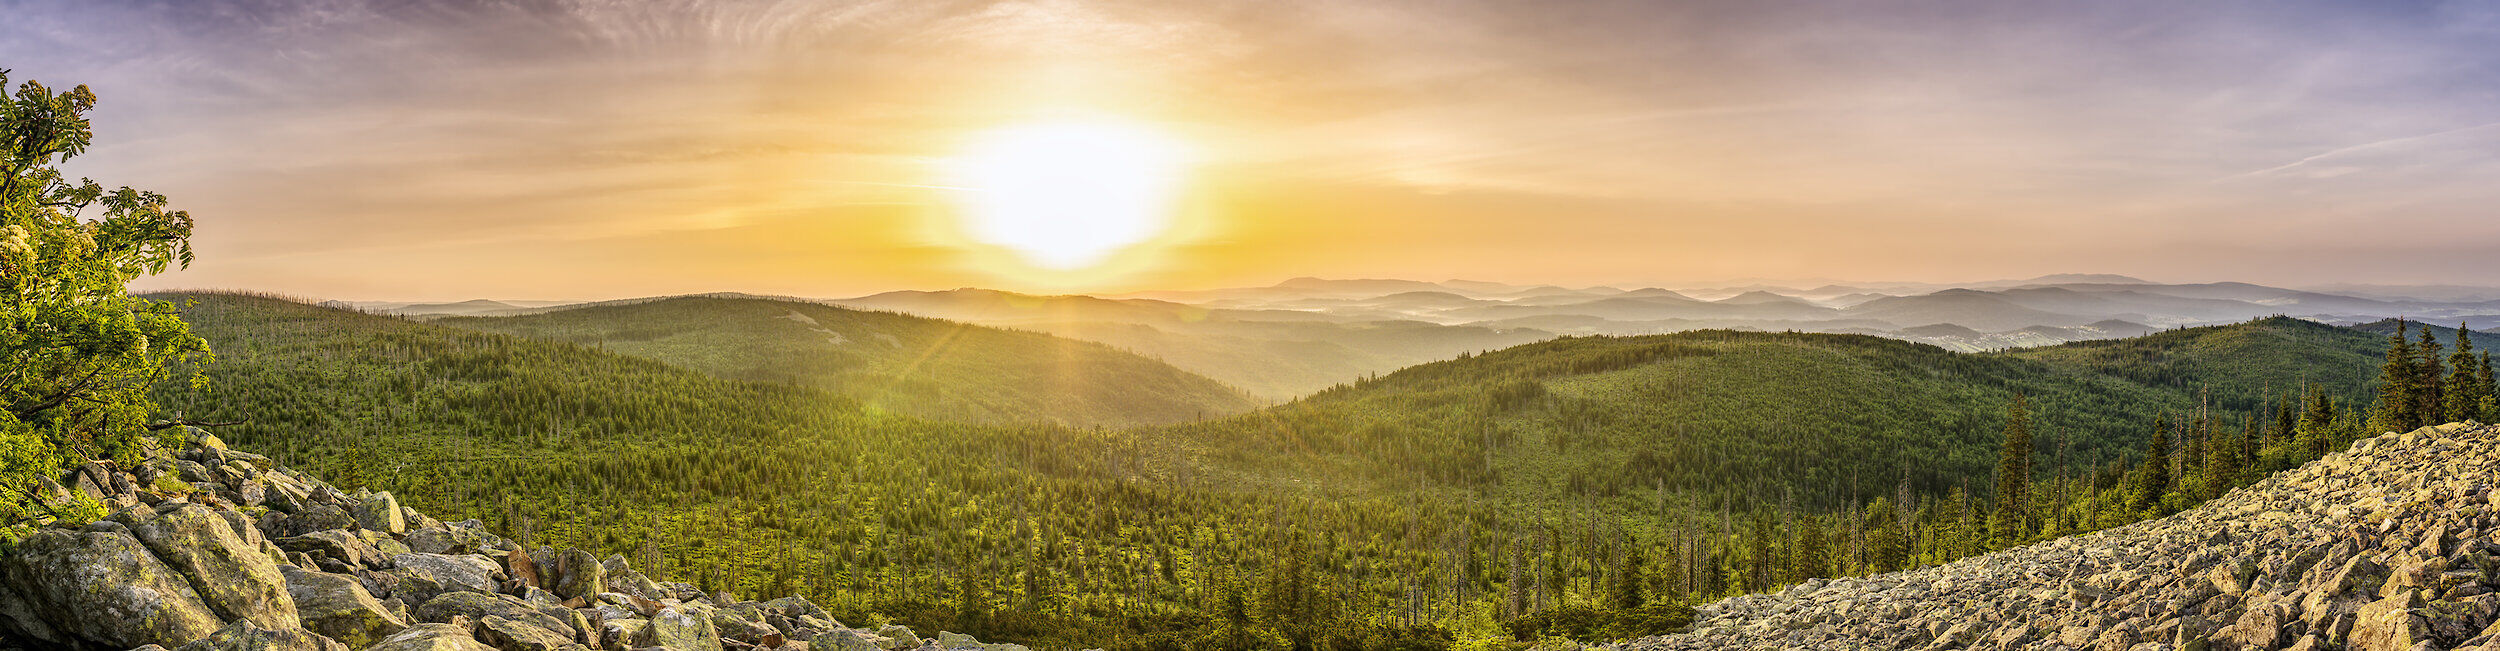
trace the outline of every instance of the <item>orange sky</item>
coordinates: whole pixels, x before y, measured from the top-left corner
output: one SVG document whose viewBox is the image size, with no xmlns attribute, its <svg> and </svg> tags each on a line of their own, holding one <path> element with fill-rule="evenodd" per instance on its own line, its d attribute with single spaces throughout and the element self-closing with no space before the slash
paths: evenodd
<svg viewBox="0 0 2500 651">
<path fill-rule="evenodd" d="M 1255 2 L 234 2 L 138 3 L 25 0 L 0 27 L 0 63 L 20 79 L 96 87 L 98 144 L 71 172 L 164 192 L 199 219 L 199 264 L 146 285 L 247 288 L 356 299 L 603 298 L 712 290 L 836 297 L 891 289 L 978 286 L 1034 291 L 1108 291 L 1268 284 L 1289 276 L 1452 278 L 1571 284 L 1689 285 L 1739 277 L 1946 281 L 2103 271 L 2174 281 L 2499 283 L 2500 219 L 2499 17 L 2468 4 L 2025 3 Z M 974 133 L 1071 111 L 1118 116 L 1180 137 L 1201 153 L 1170 232 L 1095 269 L 1046 273 L 963 237 L 937 169 Z"/>
</svg>

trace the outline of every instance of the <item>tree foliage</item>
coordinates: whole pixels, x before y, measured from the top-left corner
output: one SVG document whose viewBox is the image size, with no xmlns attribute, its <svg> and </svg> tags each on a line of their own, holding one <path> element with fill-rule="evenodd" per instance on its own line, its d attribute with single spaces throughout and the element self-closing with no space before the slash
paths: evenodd
<svg viewBox="0 0 2500 651">
<path fill-rule="evenodd" d="M 17 491 L 47 477 L 48 471 L 76 460 L 130 456 L 151 429 L 152 405 L 146 393 L 170 362 L 207 353 L 170 304 L 129 296 L 124 287 L 133 279 L 190 263 L 191 218 L 184 212 L 167 210 L 165 196 L 124 187 L 109 192 L 91 179 L 69 180 L 56 166 L 86 151 L 93 137 L 86 114 L 97 100 L 86 86 L 58 92 L 30 80 L 0 103 L 0 406 L 0 485 Z M 14 494 L 0 510 L 0 523 L 45 514 L 40 501 Z M 0 69 L 0 87 L 6 87 L 8 72 Z"/>
</svg>

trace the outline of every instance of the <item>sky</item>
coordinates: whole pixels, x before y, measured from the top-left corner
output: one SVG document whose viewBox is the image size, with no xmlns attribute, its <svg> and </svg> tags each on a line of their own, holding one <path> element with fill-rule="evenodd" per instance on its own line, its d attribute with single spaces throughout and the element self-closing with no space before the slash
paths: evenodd
<svg viewBox="0 0 2500 651">
<path fill-rule="evenodd" d="M 607 298 L 725 290 L 818 297 L 970 286 L 1053 293 L 1266 285 L 1292 276 L 1462 278 L 1529 283 L 1691 286 L 1744 277 L 1952 282 L 2095 271 L 2166 281 L 2500 283 L 2500 4 L 2429 2 L 1583 2 L 1288 0 L 1170 2 L 781 0 L 0 0 L 0 64 L 18 81 L 94 87 L 96 144 L 68 172 L 164 193 L 197 218 L 198 263 L 142 287 L 239 288 L 348 299 Z M 1153 237 L 1080 269 L 1046 268 L 966 233 L 962 193 L 943 171 L 985 132 L 1074 116 L 1139 126 L 1187 147 L 1189 163 Z"/>
</svg>

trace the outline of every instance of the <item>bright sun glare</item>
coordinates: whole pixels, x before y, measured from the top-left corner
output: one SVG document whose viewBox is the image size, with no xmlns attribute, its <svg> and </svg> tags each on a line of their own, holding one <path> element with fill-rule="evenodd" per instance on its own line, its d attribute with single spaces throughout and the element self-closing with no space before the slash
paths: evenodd
<svg viewBox="0 0 2500 651">
<path fill-rule="evenodd" d="M 1036 266 L 1057 269 L 1076 269 L 1097 263 L 1122 249 L 1147 240 L 1167 228 L 1186 164 L 1184 148 L 1174 139 L 1141 126 L 1109 121 L 1069 121 L 1028 124 L 1002 128 L 976 136 L 969 148 L 951 161 L 952 185 L 964 190 L 960 202 L 968 232 L 977 240 L 1011 249 Z"/>
</svg>

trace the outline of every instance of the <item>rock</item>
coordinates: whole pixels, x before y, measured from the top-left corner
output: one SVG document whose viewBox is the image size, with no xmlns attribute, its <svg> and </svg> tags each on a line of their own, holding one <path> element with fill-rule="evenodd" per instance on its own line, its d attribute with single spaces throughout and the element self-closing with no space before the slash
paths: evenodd
<svg viewBox="0 0 2500 651">
<path fill-rule="evenodd" d="M 1691 632 L 1622 642 L 1611 648 L 1652 651 L 1736 648 L 2035 648 L 2080 650 L 2199 649 L 2500 649 L 2500 563 L 2490 538 L 2500 525 L 2500 494 L 2490 478 L 2500 475 L 2500 427 L 2457 425 L 2380 436 L 2171 516 L 1904 572 L 1737 597 L 1698 607 Z M 942 649 L 976 643 L 966 638 L 940 634 Z"/>
<path fill-rule="evenodd" d="M 733 609 L 722 609 L 711 614 L 710 618 L 719 636 L 749 644 L 757 644 L 766 636 L 780 633 L 778 629 Z"/>
<path fill-rule="evenodd" d="M 355 648 L 370 646 L 406 628 L 407 623 L 377 600 L 355 579 L 347 576 L 315 572 L 288 566 L 281 569 L 300 616 L 302 627 Z"/>
<path fill-rule="evenodd" d="M 466 628 L 449 624 L 437 623 L 425 623 L 413 625 L 382 640 L 363 651 L 494 651 L 494 647 L 478 642 Z"/>
<path fill-rule="evenodd" d="M 278 548 L 290 552 L 300 552 L 337 561 L 350 567 L 370 567 L 384 557 L 379 550 L 360 538 L 343 529 L 330 529 L 279 539 L 272 541 Z"/>
<path fill-rule="evenodd" d="M 548 583 L 548 589 L 564 599 L 589 598 L 606 591 L 603 567 L 595 555 L 577 549 L 566 549 L 554 556 L 552 576 L 542 576 Z"/>
<path fill-rule="evenodd" d="M 890 624 L 878 629 L 877 635 L 887 638 L 893 642 L 887 648 L 894 649 L 905 649 L 919 647 L 922 642 L 912 629 L 898 624 Z"/>
<path fill-rule="evenodd" d="M 2349 637 L 2348 647 L 2354 651 L 2408 651 L 2428 638 L 2428 628 L 2425 621 L 2414 613 L 2414 608 L 2420 604 L 2410 595 L 2381 599 L 2358 609 Z"/>
<path fill-rule="evenodd" d="M 412 553 L 391 557 L 395 567 L 389 572 L 400 579 L 399 586 L 393 593 L 409 603 L 427 603 L 438 595 L 450 592 L 494 593 L 499 583 L 496 577 L 497 565 L 486 557 L 475 555 L 447 555 Z"/>
<path fill-rule="evenodd" d="M 716 630 L 709 619 L 693 615 L 676 607 L 660 609 L 631 639 L 634 647 L 660 646 L 676 651 L 722 651 L 723 647 Z"/>
<path fill-rule="evenodd" d="M 885 651 L 886 647 L 880 643 L 881 638 L 862 631 L 851 629 L 837 629 L 816 636 L 808 642 L 814 647 L 839 651 Z"/>
<path fill-rule="evenodd" d="M 573 637 L 539 625 L 516 621 L 499 616 L 489 615 L 477 619 L 476 639 L 502 651 L 554 651 L 575 642 Z"/>
<path fill-rule="evenodd" d="M 496 617 L 519 624 L 537 627 L 553 636 L 571 640 L 577 635 L 572 622 L 553 615 L 520 599 L 507 595 L 472 592 L 449 592 L 440 595 L 417 608 L 415 614 L 418 620 L 431 623 L 451 622 L 456 617 L 464 617 L 474 622 L 482 622 L 488 617 Z"/>
<path fill-rule="evenodd" d="M 293 537 L 319 531 L 350 528 L 356 525 L 354 518 L 347 511 L 330 504 L 315 503 L 303 507 L 287 516 L 280 524 L 280 528 L 272 537 Z"/>
<path fill-rule="evenodd" d="M 451 553 L 455 551 L 455 544 L 448 529 L 431 527 L 412 529 L 401 539 L 410 549 L 412 553 L 437 554 Z M 464 552 L 473 550 L 457 550 Z"/>
<path fill-rule="evenodd" d="M 406 533 L 406 523 L 399 504 L 389 492 L 377 492 L 358 502 L 353 514 L 357 525 L 364 530 L 394 534 Z"/>
<path fill-rule="evenodd" d="M 634 618 L 620 618 L 618 619 L 607 619 L 602 622 L 598 637 L 599 648 L 613 650 L 634 648 L 633 641 L 649 623 L 646 619 Z"/>
<path fill-rule="evenodd" d="M 247 620 L 266 628 L 284 628 L 298 625 L 296 608 L 275 562 L 256 545 L 248 544 L 227 519 L 208 507 L 194 504 L 169 504 L 157 507 L 133 507 L 115 513 L 107 518 L 124 526 L 169 568 L 181 573 L 206 605 L 224 621 Z"/>
<path fill-rule="evenodd" d="M 178 646 L 216 633 L 223 623 L 181 575 L 154 557 L 144 544 L 130 534 L 114 531 L 68 531 L 48 528 L 23 538 L 0 565 L 10 593 L 0 612 L 5 613 L 13 637 L 65 647 L 88 645 L 122 649 L 148 644 Z"/>
<path fill-rule="evenodd" d="M 650 600 L 656 600 L 670 597 L 667 591 L 657 583 L 631 568 L 622 555 L 611 555 L 601 562 L 609 590 Z"/>
<path fill-rule="evenodd" d="M 179 647 L 175 651 L 347 651 L 347 647 L 338 642 L 291 625 L 282 627 L 262 627 L 249 620 L 237 620 L 208 637 L 190 642 Z"/>
</svg>

